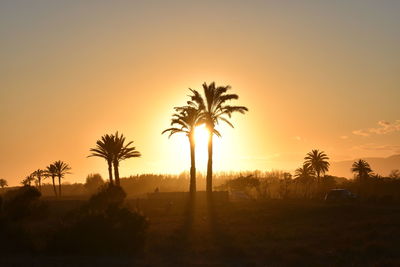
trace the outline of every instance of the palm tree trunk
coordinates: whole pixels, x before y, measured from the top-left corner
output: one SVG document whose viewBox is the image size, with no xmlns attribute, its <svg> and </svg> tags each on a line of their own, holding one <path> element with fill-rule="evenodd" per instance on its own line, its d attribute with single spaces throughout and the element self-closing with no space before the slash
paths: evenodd
<svg viewBox="0 0 400 267">
<path fill-rule="evenodd" d="M 41 177 L 39 175 L 38 179 L 39 189 L 40 193 L 42 191 L 41 188 Z"/>
<path fill-rule="evenodd" d="M 110 160 L 108 163 L 108 168 L 110 183 L 110 185 L 113 185 L 114 184 L 112 170 L 112 163 Z"/>
<path fill-rule="evenodd" d="M 59 195 L 61 198 L 61 176 L 58 176 L 59 186 Z"/>
<path fill-rule="evenodd" d="M 118 161 L 114 161 L 114 170 L 115 182 L 117 186 L 120 186 L 119 173 L 119 163 Z"/>
<path fill-rule="evenodd" d="M 58 196 L 57 193 L 55 183 L 55 178 L 56 177 L 52 176 L 52 180 L 54 192 L 56 197 Z"/>
<path fill-rule="evenodd" d="M 191 197 L 193 198 L 195 196 L 196 190 L 196 175 L 195 156 L 195 144 L 194 137 L 192 136 L 189 137 L 190 147 L 191 166 L 190 171 L 190 189 L 189 187 Z"/>
<path fill-rule="evenodd" d="M 208 158 L 207 169 L 206 186 L 206 190 L 209 196 L 213 195 L 212 194 L 212 173 L 213 171 L 212 166 L 213 148 L 213 141 L 212 139 L 213 135 L 213 131 L 211 130 L 209 131 L 208 146 Z"/>
</svg>

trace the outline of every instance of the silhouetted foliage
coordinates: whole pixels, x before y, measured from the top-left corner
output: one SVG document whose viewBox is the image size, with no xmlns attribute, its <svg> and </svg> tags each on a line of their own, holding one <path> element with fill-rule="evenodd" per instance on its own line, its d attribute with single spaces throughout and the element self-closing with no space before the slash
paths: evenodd
<svg viewBox="0 0 400 267">
<path fill-rule="evenodd" d="M 3 206 L 3 211 L 5 216 L 10 218 L 14 220 L 20 219 L 31 216 L 37 212 L 43 207 L 39 201 L 41 194 L 39 190 L 34 187 L 30 186 L 24 186 L 17 189 L 7 191 L 4 195 Z"/>
<path fill-rule="evenodd" d="M 101 176 L 100 174 L 90 174 L 86 177 L 86 181 L 84 185 L 84 186 L 87 191 L 92 194 L 98 191 L 100 187 L 104 185 L 104 181 Z"/>
<path fill-rule="evenodd" d="M 317 182 L 321 182 L 320 175 L 323 174 L 329 170 L 330 163 L 328 162 L 329 158 L 323 151 L 315 150 L 310 151 L 312 152 L 307 153 L 306 157 L 304 158 L 305 162 L 305 164 L 309 165 L 315 172 L 317 175 Z"/>
<path fill-rule="evenodd" d="M 57 161 L 53 163 L 53 164 L 55 168 L 56 176 L 58 177 L 59 187 L 59 196 L 61 196 L 61 180 L 66 174 L 70 174 L 71 167 L 66 163 L 62 161 Z"/>
<path fill-rule="evenodd" d="M 139 151 L 137 151 L 135 147 L 131 147 L 133 140 L 125 144 L 126 139 L 123 134 L 119 135 L 118 131 L 114 136 L 113 134 L 109 135 L 107 134 L 101 137 L 101 140 L 96 141 L 96 147 L 89 150 L 93 153 L 87 157 L 92 157 L 94 156 L 103 158 L 107 161 L 110 181 L 111 184 L 113 184 L 112 173 L 112 165 L 114 168 L 114 176 L 116 185 L 120 186 L 119 169 L 119 165 L 120 161 L 130 158 L 136 157 L 140 157 L 141 155 Z"/>
<path fill-rule="evenodd" d="M 0 186 L 3 190 L 4 188 L 4 187 L 8 186 L 7 180 L 3 179 L 0 179 Z"/>
<path fill-rule="evenodd" d="M 98 193 L 92 196 L 87 204 L 70 215 L 65 220 L 64 225 L 55 235 L 48 247 L 55 252 L 66 253 L 91 254 L 101 254 L 101 253 L 114 254 L 137 253 L 142 251 L 144 246 L 148 222 L 146 218 L 138 213 L 130 211 L 127 207 L 123 205 L 126 195 L 121 187 L 106 184 Z"/>
<path fill-rule="evenodd" d="M 227 101 L 236 100 L 239 98 L 237 94 L 227 94 L 227 91 L 232 88 L 229 86 L 218 86 L 217 88 L 214 81 L 208 85 L 203 82 L 203 87 L 204 97 L 197 90 L 190 89 L 192 93 L 190 102 L 188 100 L 188 105 L 193 107 L 198 110 L 202 110 L 200 119 L 204 121 L 209 133 L 208 144 L 207 182 L 206 189 L 210 194 L 212 191 L 212 182 L 213 170 L 212 166 L 213 148 L 213 133 L 220 137 L 221 135 L 215 127 L 217 125 L 221 122 L 224 122 L 233 128 L 233 124 L 229 120 L 234 112 L 238 112 L 244 114 L 249 108 L 242 106 L 233 106 L 226 104 Z"/>
<path fill-rule="evenodd" d="M 360 160 L 353 163 L 351 170 L 352 172 L 357 173 L 357 178 L 358 178 L 360 182 L 362 182 L 366 181 L 369 177 L 369 176 L 372 171 L 372 170 L 369 164 L 365 161 L 361 159 Z"/>
<path fill-rule="evenodd" d="M 178 126 L 176 127 L 168 128 L 161 133 L 163 134 L 169 132 L 169 137 L 176 133 L 184 133 L 188 138 L 190 146 L 190 157 L 191 161 L 190 174 L 190 181 L 189 190 L 193 198 L 196 188 L 196 173 L 195 150 L 196 145 L 195 142 L 195 127 L 201 124 L 202 122 L 200 115 L 201 110 L 193 107 L 187 106 L 182 107 L 175 107 L 175 111 L 178 113 L 173 114 L 173 117 L 171 121 L 171 126 Z"/>
</svg>

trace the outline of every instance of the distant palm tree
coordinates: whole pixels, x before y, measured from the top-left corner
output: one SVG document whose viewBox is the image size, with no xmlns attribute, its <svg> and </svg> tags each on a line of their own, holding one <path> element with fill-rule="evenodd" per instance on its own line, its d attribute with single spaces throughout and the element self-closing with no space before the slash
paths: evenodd
<svg viewBox="0 0 400 267">
<path fill-rule="evenodd" d="M 108 167 L 108 172 L 109 176 L 110 184 L 113 185 L 113 175 L 112 166 L 114 157 L 113 154 L 115 143 L 115 136 L 106 134 L 101 137 L 101 139 L 96 142 L 96 147 L 89 150 L 93 153 L 87 157 L 99 157 L 103 158 L 107 161 Z"/>
<path fill-rule="evenodd" d="M 55 184 L 55 178 L 57 175 L 57 170 L 54 164 L 50 164 L 50 165 L 46 167 L 46 171 L 45 175 L 46 179 L 47 177 L 51 177 L 52 179 L 52 183 L 54 192 L 56 197 L 58 196 Z"/>
<path fill-rule="evenodd" d="M 354 173 L 356 173 L 360 181 L 365 181 L 369 176 L 369 175 L 372 171 L 372 170 L 368 162 L 364 161 L 366 160 L 359 159 L 359 160 L 353 163 L 352 166 L 351 171 Z"/>
<path fill-rule="evenodd" d="M 191 101 L 188 101 L 188 105 L 201 110 L 201 119 L 204 121 L 209 133 L 208 144 L 208 156 L 206 186 L 207 193 L 212 193 L 212 177 L 213 171 L 212 167 L 213 157 L 213 134 L 214 134 L 220 137 L 221 135 L 214 127 L 221 121 L 222 121 L 233 127 L 232 123 L 228 120 L 235 111 L 243 114 L 248 111 L 247 107 L 241 106 L 231 106 L 225 103 L 231 100 L 236 100 L 239 98 L 237 94 L 227 94 L 227 91 L 232 87 L 228 86 L 222 86 L 216 87 L 213 81 L 209 86 L 205 83 L 203 84 L 204 98 L 198 91 L 190 89 L 193 94 L 191 96 Z"/>
<path fill-rule="evenodd" d="M 312 181 L 314 179 L 315 173 L 312 167 L 308 164 L 303 164 L 303 167 L 301 167 L 295 170 L 295 174 L 294 176 L 299 182 L 304 183 L 308 183 Z"/>
<path fill-rule="evenodd" d="M 176 133 L 184 133 L 188 138 L 190 146 L 190 156 L 191 160 L 190 177 L 190 183 L 189 190 L 192 197 L 193 197 L 196 191 L 196 175 L 195 152 L 195 127 L 201 124 L 200 115 L 200 110 L 193 107 L 187 106 L 182 107 L 176 107 L 175 110 L 177 113 L 173 114 L 171 122 L 171 126 L 177 126 L 175 127 L 169 128 L 163 131 L 162 134 L 169 132 L 169 137 Z"/>
<path fill-rule="evenodd" d="M 322 151 L 317 150 L 313 150 L 307 154 L 305 158 L 305 164 L 307 164 L 316 172 L 317 176 L 317 182 L 320 182 L 320 175 L 323 174 L 328 171 L 330 165 L 329 161 L 328 163 L 329 157 Z"/>
<path fill-rule="evenodd" d="M 8 184 L 6 180 L 4 179 L 0 179 L 0 186 L 3 190 L 4 188 L 4 187 L 8 186 Z"/>
<path fill-rule="evenodd" d="M 32 181 L 34 181 L 34 177 L 31 173 L 30 175 L 26 176 L 24 180 L 22 180 L 21 184 L 23 184 L 25 186 L 31 186 Z"/>
<path fill-rule="evenodd" d="M 64 178 L 65 174 L 70 174 L 69 170 L 71 170 L 71 167 L 66 163 L 62 161 L 57 161 L 52 164 L 55 166 L 56 174 L 57 178 L 58 176 L 59 188 L 59 196 L 61 196 L 61 179 Z"/>
<path fill-rule="evenodd" d="M 309 193 L 309 188 L 311 184 L 315 178 L 315 173 L 312 167 L 308 164 L 303 164 L 303 167 L 301 167 L 295 170 L 295 174 L 294 176 L 299 183 L 303 184 L 304 188 L 304 196 L 306 199 Z"/>
<path fill-rule="evenodd" d="M 130 147 L 130 145 L 134 143 L 131 141 L 126 144 L 125 143 L 125 138 L 122 133 L 119 137 L 119 135 L 117 131 L 114 138 L 115 142 L 115 143 L 112 150 L 113 158 L 114 174 L 117 187 L 118 186 L 120 186 L 119 171 L 119 162 L 126 159 L 136 157 L 141 157 L 141 152 L 137 151 L 135 147 Z"/>
<path fill-rule="evenodd" d="M 41 185 L 42 179 L 45 175 L 45 170 L 43 170 L 39 169 L 35 171 L 31 174 L 35 177 L 36 177 L 38 184 L 40 192 L 41 190 Z"/>
</svg>

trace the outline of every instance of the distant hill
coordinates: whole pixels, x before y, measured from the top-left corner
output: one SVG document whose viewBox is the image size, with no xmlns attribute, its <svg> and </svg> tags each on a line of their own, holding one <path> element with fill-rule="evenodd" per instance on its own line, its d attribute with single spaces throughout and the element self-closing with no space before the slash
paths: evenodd
<svg viewBox="0 0 400 267">
<path fill-rule="evenodd" d="M 377 157 L 373 158 L 361 158 L 368 162 L 374 172 L 383 176 L 387 176 L 391 170 L 396 169 L 400 169 L 400 153 L 399 155 L 395 155 L 385 158 L 381 158 Z M 331 162 L 331 166 L 329 172 L 329 174 L 337 176 L 341 176 L 350 178 L 354 177 L 350 170 L 352 165 L 354 161 L 359 160 L 358 158 L 353 160 L 344 161 L 336 162 Z"/>
</svg>

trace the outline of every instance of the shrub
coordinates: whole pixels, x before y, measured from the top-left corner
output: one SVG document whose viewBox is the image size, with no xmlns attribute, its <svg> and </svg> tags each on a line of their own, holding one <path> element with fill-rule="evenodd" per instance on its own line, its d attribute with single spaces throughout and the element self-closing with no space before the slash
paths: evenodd
<svg viewBox="0 0 400 267">
<path fill-rule="evenodd" d="M 133 212 L 123 205 L 126 194 L 120 187 L 107 185 L 103 187 L 100 192 L 92 196 L 87 205 L 71 214 L 65 220 L 64 226 L 55 234 L 53 240 L 49 243 L 50 247 L 53 251 L 63 253 L 67 252 L 71 253 L 90 254 L 121 254 L 128 253 L 132 254 L 142 251 L 145 241 L 146 232 L 148 225 L 147 218 L 137 212 Z"/>
<path fill-rule="evenodd" d="M 4 216 L 14 220 L 22 219 L 29 216 L 36 215 L 38 211 L 41 211 L 42 204 L 39 201 L 41 194 L 35 187 L 29 186 L 24 186 L 14 190 L 7 191 L 4 195 L 3 206 L 3 210 Z"/>
</svg>

